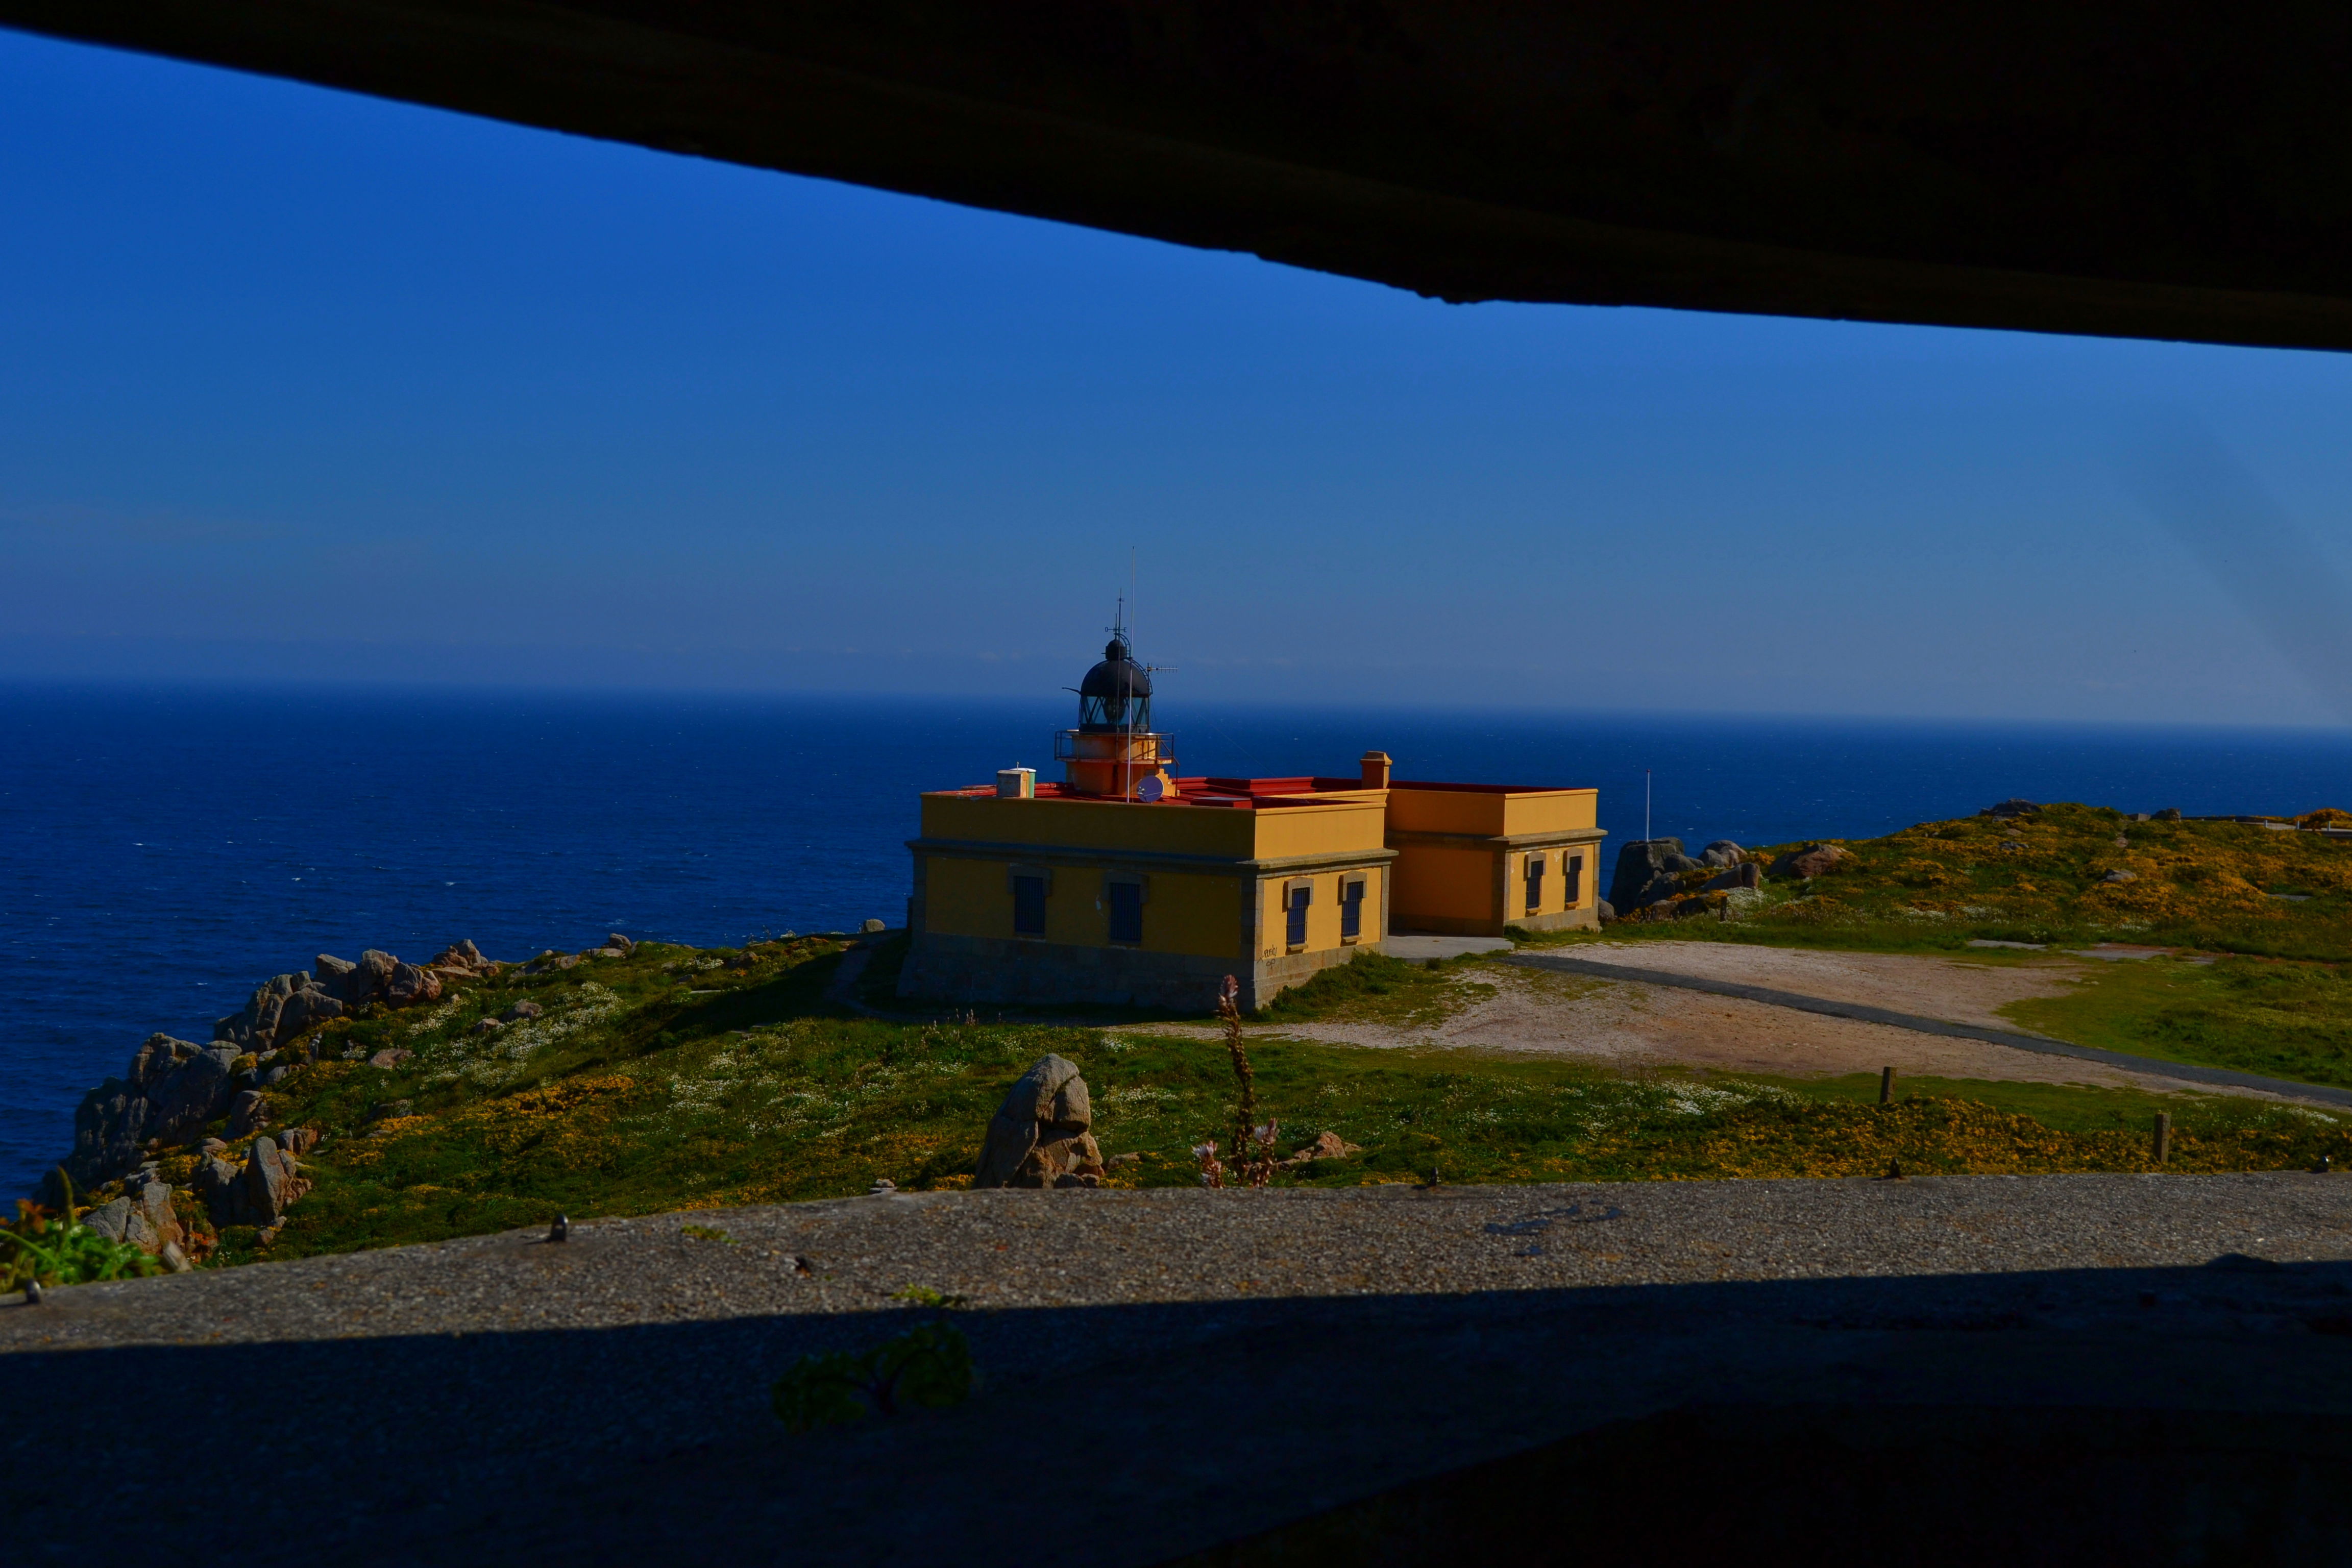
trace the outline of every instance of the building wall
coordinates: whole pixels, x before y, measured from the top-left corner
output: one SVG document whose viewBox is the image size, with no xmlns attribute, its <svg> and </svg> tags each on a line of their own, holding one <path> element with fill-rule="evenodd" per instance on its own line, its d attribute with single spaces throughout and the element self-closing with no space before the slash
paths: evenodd
<svg viewBox="0 0 2352 1568">
<path fill-rule="evenodd" d="M 927 838 L 1041 845 L 1140 853 L 1208 855 L 1242 860 L 1256 854 L 1255 812 L 1167 805 L 1146 805 L 1113 801 L 925 795 L 921 802 L 922 834 Z"/>
<path fill-rule="evenodd" d="M 1108 946 L 1108 910 L 1103 889 L 1106 865 L 1057 865 L 942 854 L 924 855 L 925 931 L 1022 942 L 1089 946 Z M 1145 950 L 1237 958 L 1245 953 L 1240 912 L 1246 878 L 1155 869 L 1139 873 L 1145 887 L 1141 945 Z M 1016 867 L 1049 873 L 1045 931 L 1042 938 L 1016 935 L 1010 879 Z"/>
<path fill-rule="evenodd" d="M 1434 930 L 1454 934 L 1476 934 L 1496 922 L 1494 903 L 1494 854 L 1490 849 L 1400 843 L 1391 921 L 1399 931 Z M 1461 922 L 1457 930 L 1431 921 Z"/>
<path fill-rule="evenodd" d="M 1397 852 L 1391 921 L 1395 931 L 1499 936 L 1507 925 L 1541 929 L 1596 925 L 1600 851 L 1596 791 L 1445 790 L 1406 786 L 1391 789 L 1389 840 Z M 1546 855 L 1546 874 L 1538 910 L 1526 909 L 1524 876 L 1529 852 Z M 1578 898 L 1569 904 L 1559 864 L 1562 850 L 1586 857 Z"/>
<path fill-rule="evenodd" d="M 1293 877 L 1265 877 L 1258 885 L 1258 958 L 1270 960 L 1287 954 L 1287 897 L 1295 882 L 1305 880 L 1311 886 L 1305 952 L 1337 952 L 1349 958 L 1357 947 L 1375 947 L 1387 932 L 1381 913 L 1387 893 L 1385 868 L 1376 863 Z M 1342 937 L 1340 897 L 1344 881 L 1360 875 L 1365 881 L 1364 915 L 1360 935 L 1352 941 Z"/>
<path fill-rule="evenodd" d="M 1224 974 L 1234 974 L 1250 1006 L 1381 940 L 1387 929 L 1383 794 L 1346 792 L 1306 805 L 1255 809 L 940 795 L 924 796 L 910 912 L 914 943 L 901 978 L 901 994 L 981 1002 L 1104 1001 L 1207 1010 Z M 1110 945 L 1106 873 L 1143 883 L 1142 943 Z M 1044 936 L 1015 936 L 1010 877 L 1015 869 L 1049 875 Z M 1297 878 L 1312 879 L 1307 948 L 1287 952 L 1284 889 Z M 1342 942 L 1339 898 L 1344 874 L 1366 879 L 1363 932 L 1354 942 Z"/>
</svg>

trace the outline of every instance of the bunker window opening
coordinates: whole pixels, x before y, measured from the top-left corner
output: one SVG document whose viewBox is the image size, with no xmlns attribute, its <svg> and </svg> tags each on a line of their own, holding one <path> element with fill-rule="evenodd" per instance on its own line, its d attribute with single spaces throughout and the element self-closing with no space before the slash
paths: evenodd
<svg viewBox="0 0 2352 1568">
<path fill-rule="evenodd" d="M 1584 858 L 1580 855 L 1567 858 L 1564 872 L 1564 906 L 1572 909 L 1579 905 L 1581 896 L 1580 886 Z"/>
<path fill-rule="evenodd" d="M 1286 943 L 1292 949 L 1305 948 L 1307 941 L 1307 911 L 1311 900 L 1311 886 L 1292 886 L 1286 892 Z"/>
<path fill-rule="evenodd" d="M 1525 913 L 1533 914 L 1540 911 L 1545 871 L 1545 857 L 1539 853 L 1530 853 L 1526 857 L 1525 872 Z"/>
<path fill-rule="evenodd" d="M 1366 883 L 1361 878 L 1343 882 L 1341 892 L 1340 913 L 1340 933 L 1343 941 L 1359 939 L 1361 934 L 1361 920 Z"/>
</svg>

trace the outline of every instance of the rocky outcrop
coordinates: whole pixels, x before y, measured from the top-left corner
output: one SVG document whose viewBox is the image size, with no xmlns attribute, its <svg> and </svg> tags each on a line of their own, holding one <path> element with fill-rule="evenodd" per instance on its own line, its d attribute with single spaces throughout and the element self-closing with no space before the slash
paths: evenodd
<svg viewBox="0 0 2352 1568">
<path fill-rule="evenodd" d="M 2006 819 L 2036 814 L 2042 809 L 2037 804 L 2021 797 L 2013 797 L 1979 811 L 1979 816 Z"/>
<path fill-rule="evenodd" d="M 266 1051 L 347 1010 L 345 1001 L 317 983 L 310 973 L 289 973 L 273 977 L 256 989 L 242 1012 L 215 1021 L 214 1038 L 256 1052 Z"/>
<path fill-rule="evenodd" d="M 443 993 L 445 968 L 453 978 L 482 972 L 465 957 L 479 962 L 479 953 L 471 942 L 464 942 L 446 950 L 430 966 L 409 963 L 380 950 L 364 950 L 356 964 L 322 953 L 314 963 L 315 987 L 331 995 L 346 1011 L 357 1011 L 379 1003 L 395 1009 L 436 1000 Z M 457 958 L 458 963 L 444 964 L 444 960 Z M 281 1033 L 281 1039 L 290 1039 L 292 1035 Z"/>
<path fill-rule="evenodd" d="M 405 963 L 392 954 L 370 949 L 355 963 L 321 953 L 310 973 L 276 975 L 257 987 L 241 1011 L 217 1021 L 212 1044 L 201 1046 L 157 1033 L 135 1051 L 124 1078 L 110 1079 L 86 1094 L 75 1115 L 75 1147 L 63 1167 L 77 1188 L 93 1188 L 135 1169 L 147 1147 L 188 1143 L 216 1118 L 230 1116 L 229 1136 L 239 1139 L 267 1125 L 266 1105 L 257 1091 L 282 1079 L 295 1064 L 278 1054 L 321 1023 L 369 1006 L 406 1007 L 439 999 L 446 980 L 496 973 L 499 968 L 468 941 L 451 944 L 429 967 Z M 56 1207 L 64 1195 L 53 1179 L 45 1184 L 45 1200 Z"/>
<path fill-rule="evenodd" d="M 1055 1054 L 1041 1058 L 1014 1084 L 991 1121 L 972 1187 L 1046 1187 L 1088 1186 L 1097 1184 L 1104 1168 L 1098 1146 L 1090 1132 L 1091 1110 L 1088 1091 L 1076 1066 Z"/>
<path fill-rule="evenodd" d="M 504 966 L 498 962 L 487 959 L 471 940 L 464 940 L 452 944 L 427 963 L 427 967 L 454 978 L 484 977 L 499 973 Z"/>
<path fill-rule="evenodd" d="M 76 1113 L 75 1146 L 64 1167 L 79 1186 L 92 1186 L 136 1168 L 143 1147 L 152 1141 L 180 1142 L 194 1136 L 210 1121 L 226 1111 L 235 1092 L 234 1071 L 244 1053 L 232 1042 L 203 1047 L 157 1033 L 139 1047 L 123 1079 L 110 1079 L 85 1096 Z"/>
<path fill-rule="evenodd" d="M 1650 840 L 1628 842 L 1620 852 L 1607 900 L 1617 912 L 1627 913 L 1673 895 L 1681 889 L 1680 875 L 1700 868 L 1700 863 L 1685 856 L 1680 838 L 1664 837 Z"/>
<path fill-rule="evenodd" d="M 188 1268 L 185 1231 L 173 1208 L 171 1186 L 151 1169 L 142 1169 L 125 1184 L 125 1194 L 82 1215 L 82 1224 L 111 1239 L 128 1243 L 162 1260 L 175 1271 Z"/>
<path fill-rule="evenodd" d="M 256 1139 L 242 1163 L 217 1153 L 207 1156 L 197 1168 L 194 1186 L 216 1228 L 249 1224 L 268 1232 L 281 1225 L 293 1204 L 310 1190 L 311 1182 L 300 1176 L 294 1149 L 310 1146 L 299 1129 L 284 1147 L 270 1135 Z"/>
</svg>

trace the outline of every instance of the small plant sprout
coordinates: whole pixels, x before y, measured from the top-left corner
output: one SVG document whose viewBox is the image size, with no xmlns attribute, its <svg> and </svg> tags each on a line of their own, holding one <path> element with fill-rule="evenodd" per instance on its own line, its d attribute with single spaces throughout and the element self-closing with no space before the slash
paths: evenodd
<svg viewBox="0 0 2352 1568">
<path fill-rule="evenodd" d="M 898 1415 L 902 1407 L 944 1408 L 969 1398 L 974 1380 L 968 1342 L 958 1329 L 937 1321 L 920 1325 L 859 1356 L 842 1352 L 806 1355 L 773 1386 L 772 1402 L 776 1414 L 792 1431 L 803 1434 L 820 1426 L 855 1423 L 870 1413 L 886 1418 Z"/>
<path fill-rule="evenodd" d="M 716 1242 L 728 1246 L 737 1245 L 736 1240 L 721 1228 L 693 1223 L 681 1226 L 681 1234 L 687 1238 Z"/>
<path fill-rule="evenodd" d="M 893 1295 L 893 1299 L 917 1306 L 944 1310 L 961 1310 L 970 1303 L 966 1295 L 944 1293 L 920 1284 L 911 1284 Z"/>
</svg>

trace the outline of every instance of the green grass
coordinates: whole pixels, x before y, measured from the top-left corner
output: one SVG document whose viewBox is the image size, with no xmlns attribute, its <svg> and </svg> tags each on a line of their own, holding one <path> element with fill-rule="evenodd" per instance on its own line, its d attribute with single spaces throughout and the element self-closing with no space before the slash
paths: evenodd
<svg viewBox="0 0 2352 1568">
<path fill-rule="evenodd" d="M 2352 974 L 2338 965 L 2233 957 L 2206 965 L 2158 958 L 2104 965 L 2071 994 L 2011 1003 L 2001 1011 L 2027 1027 L 2080 1044 L 2322 1084 L 2352 1087 Z"/>
<path fill-rule="evenodd" d="M 1365 949 L 1349 962 L 1321 970 L 1305 984 L 1283 992 L 1249 1016 L 1257 1023 L 1370 1022 L 1406 1026 L 1432 1026 L 1496 991 L 1492 984 L 1465 977 L 1470 960 L 1408 962 Z"/>
</svg>

